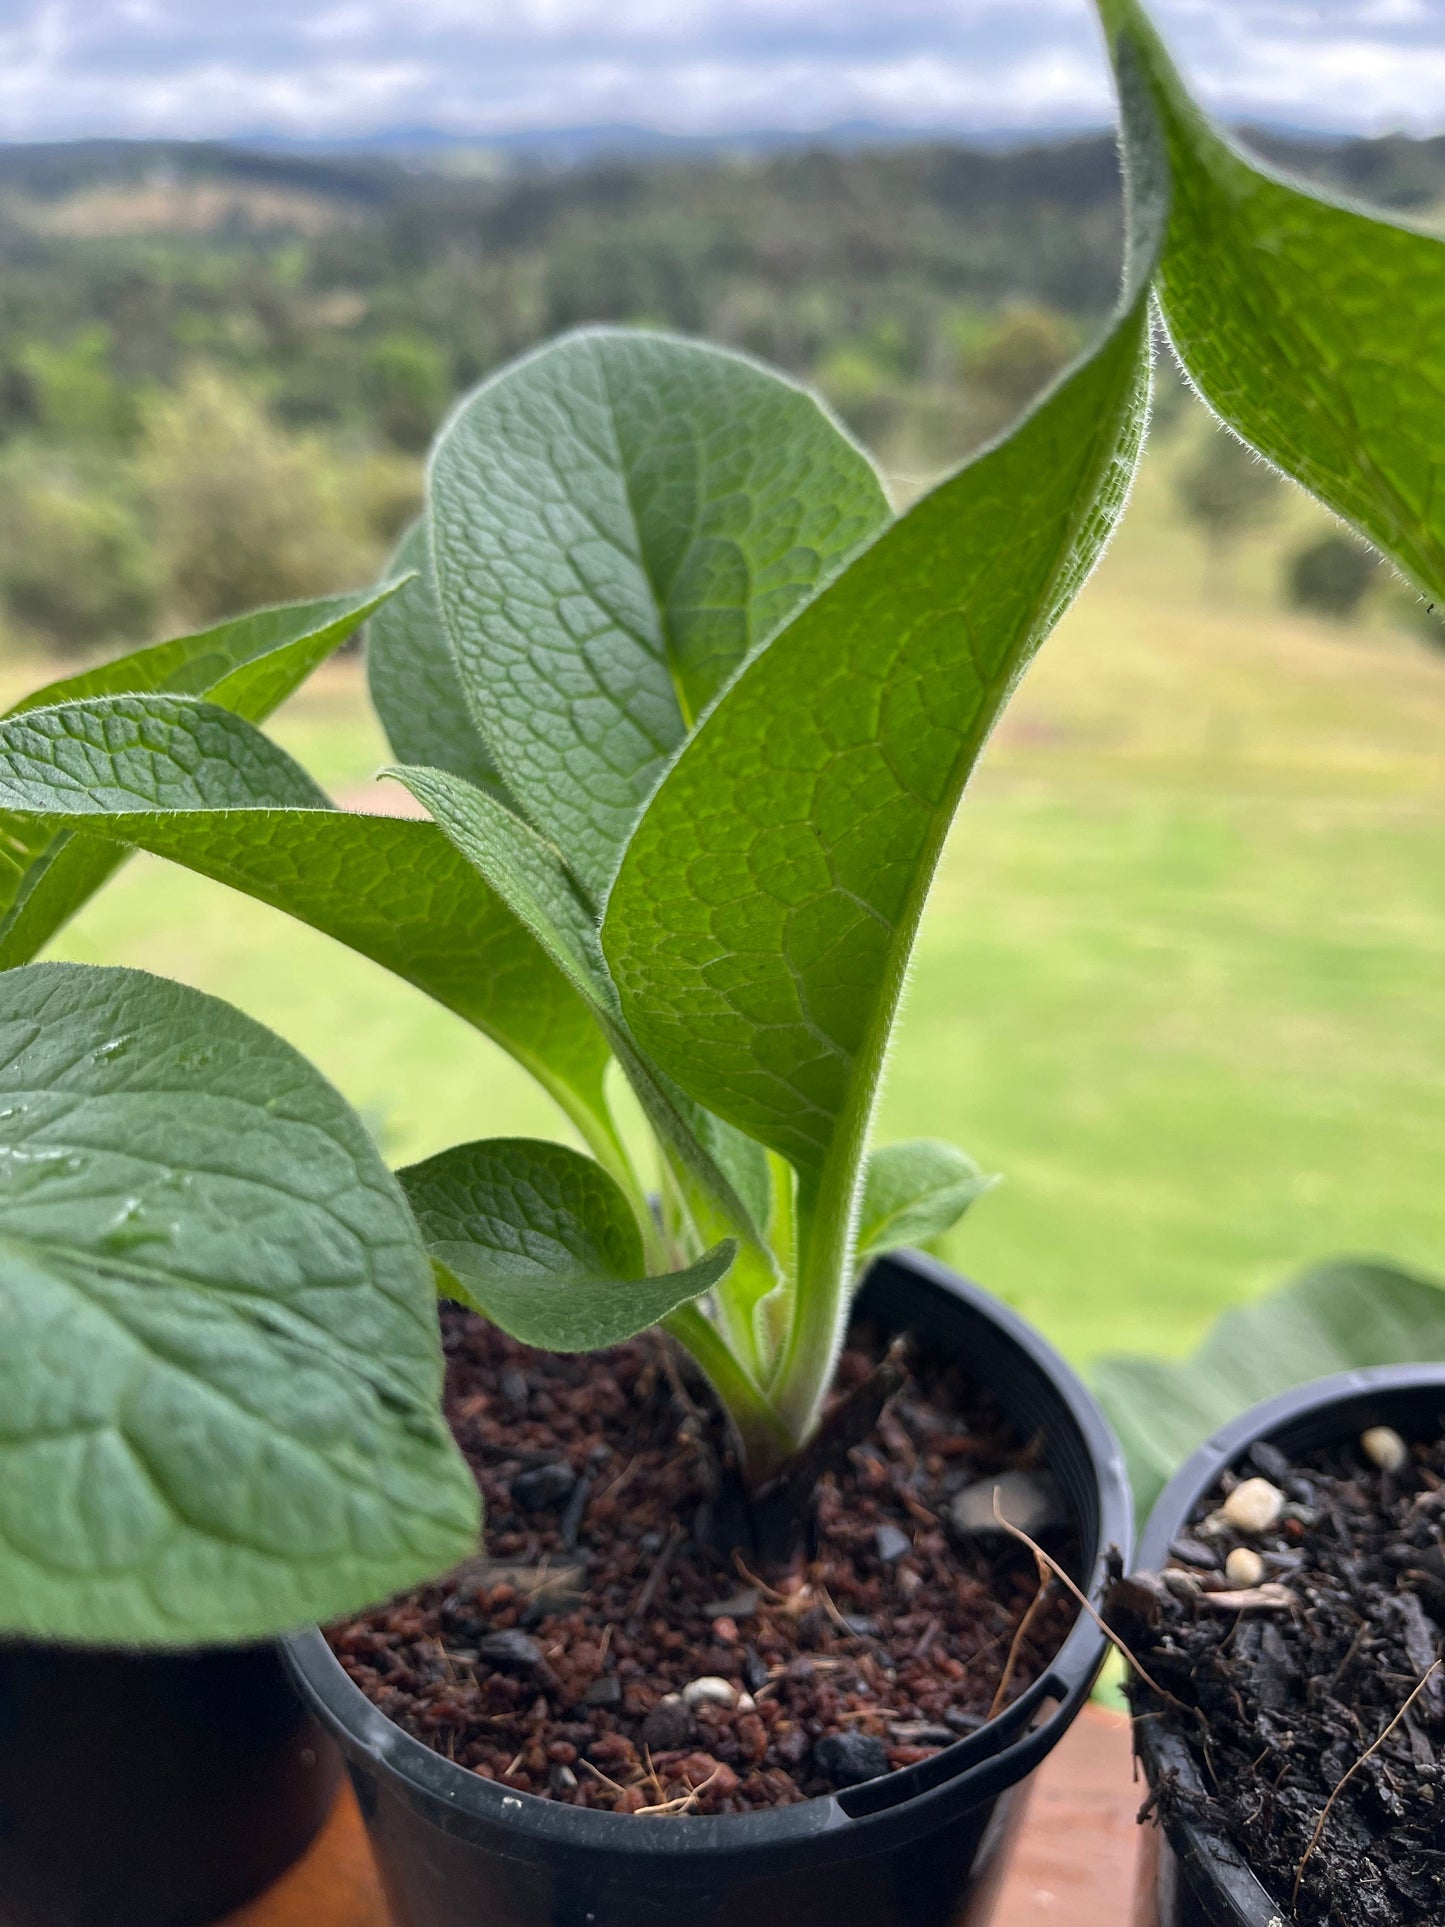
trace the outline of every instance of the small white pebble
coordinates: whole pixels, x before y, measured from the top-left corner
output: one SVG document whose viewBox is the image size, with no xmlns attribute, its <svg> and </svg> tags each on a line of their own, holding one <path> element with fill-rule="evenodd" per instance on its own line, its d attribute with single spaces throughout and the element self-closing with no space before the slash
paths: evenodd
<svg viewBox="0 0 1445 1927">
<path fill-rule="evenodd" d="M 1283 1493 L 1267 1479 L 1254 1477 L 1243 1481 L 1227 1496 L 1221 1509 L 1224 1518 L 1234 1530 L 1249 1534 L 1265 1533 L 1279 1523 L 1285 1502 Z"/>
<path fill-rule="evenodd" d="M 1401 1471 L 1408 1462 L 1409 1450 L 1404 1438 L 1390 1426 L 1377 1426 L 1367 1429 L 1361 1436 L 1360 1444 L 1367 1457 L 1380 1469 L 1391 1474 Z"/>
<path fill-rule="evenodd" d="M 703 1676 L 688 1683 L 682 1690 L 682 1699 L 689 1708 L 695 1709 L 701 1705 L 711 1703 L 730 1708 L 735 1707 L 738 1697 L 738 1691 L 730 1681 L 718 1676 Z"/>
<path fill-rule="evenodd" d="M 1239 1590 L 1249 1590 L 1261 1585 L 1265 1576 L 1265 1564 L 1259 1553 L 1251 1548 L 1239 1547 L 1232 1550 L 1225 1561 L 1225 1575 L 1232 1586 Z"/>
<path fill-rule="evenodd" d="M 756 1702 L 751 1694 L 743 1692 L 738 1695 L 735 1703 L 736 1711 L 741 1714 L 752 1712 L 756 1710 Z"/>
</svg>

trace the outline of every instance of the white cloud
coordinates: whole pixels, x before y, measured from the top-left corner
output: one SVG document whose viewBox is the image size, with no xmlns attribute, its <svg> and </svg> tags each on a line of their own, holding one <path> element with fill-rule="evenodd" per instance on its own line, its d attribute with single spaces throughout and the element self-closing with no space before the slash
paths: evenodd
<svg viewBox="0 0 1445 1927">
<path fill-rule="evenodd" d="M 468 134 L 615 121 L 708 132 L 765 126 L 820 127 L 856 119 L 980 130 L 1101 122 L 1110 115 L 1110 92 L 1090 0 L 249 0 L 241 8 L 189 0 L 0 0 L 0 138 L 115 133 L 339 135 L 422 125 Z M 1445 0 L 1158 0 L 1157 12 L 1198 90 L 1224 113 L 1328 127 L 1445 126 Z"/>
</svg>

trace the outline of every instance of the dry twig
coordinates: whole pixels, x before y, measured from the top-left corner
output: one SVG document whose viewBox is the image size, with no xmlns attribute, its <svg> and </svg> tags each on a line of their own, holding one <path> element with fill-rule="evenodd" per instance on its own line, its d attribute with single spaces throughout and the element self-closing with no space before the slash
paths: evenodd
<svg viewBox="0 0 1445 1927">
<path fill-rule="evenodd" d="M 1437 1659 L 1427 1670 L 1384 1729 L 1370 1747 L 1355 1760 L 1336 1785 L 1322 1809 L 1310 1840 L 1298 1866 L 1292 1893 L 1291 1910 L 1296 1910 L 1305 1869 L 1321 1840 L 1329 1815 L 1342 1791 L 1351 1779 L 1384 1744 L 1445 1662 Z"/>
<path fill-rule="evenodd" d="M 997 1486 L 993 1493 L 993 1508 L 996 1521 L 1001 1529 L 1028 1548 L 1037 1561 L 1048 1567 L 1096 1623 L 1106 1638 L 1125 1659 L 1144 1683 L 1164 1701 L 1202 1721 L 1202 1717 L 1196 1709 L 1188 1707 L 1156 1682 L 1125 1643 L 1106 1622 L 1101 1614 L 1066 1571 L 1024 1531 L 1007 1520 L 1000 1509 Z"/>
<path fill-rule="evenodd" d="M 1039 1584 L 1033 1599 L 1019 1622 L 1009 1648 L 1005 1663 L 988 1715 L 989 1719 L 995 1718 L 1006 1702 L 1008 1694 L 1027 1635 L 1046 1601 L 1052 1575 L 1044 1560 L 1035 1553 Z"/>
</svg>

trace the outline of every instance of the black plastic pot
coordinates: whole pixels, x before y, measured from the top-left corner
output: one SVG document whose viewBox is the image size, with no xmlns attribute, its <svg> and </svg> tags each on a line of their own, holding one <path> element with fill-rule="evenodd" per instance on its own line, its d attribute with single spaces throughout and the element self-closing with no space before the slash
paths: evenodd
<svg viewBox="0 0 1445 1927">
<path fill-rule="evenodd" d="M 398 1927 L 699 1927 L 974 1927 L 988 1918 L 1031 1773 L 1059 1739 L 1086 1699 L 1105 1650 L 1095 1623 L 1081 1611 L 1048 1672 L 1000 1717 L 928 1761 L 832 1797 L 756 1815 L 642 1820 L 555 1804 L 478 1778 L 410 1738 L 378 1712 L 346 1676 L 317 1631 L 288 1641 L 290 1663 L 346 1756 Z M 912 1331 L 955 1354 L 999 1394 L 1023 1437 L 1043 1433 L 1046 1461 L 1067 1500 L 1095 1594 L 1102 1585 L 1104 1555 L 1111 1545 L 1128 1555 L 1131 1505 L 1117 1442 L 1085 1387 L 1026 1323 L 938 1264 L 912 1254 L 879 1261 L 866 1280 L 861 1307 L 891 1329 Z"/>
<path fill-rule="evenodd" d="M 1257 1441 L 1267 1440 L 1292 1455 L 1357 1436 L 1373 1425 L 1389 1424 L 1408 1439 L 1438 1436 L 1445 1423 L 1445 1364 L 1367 1368 L 1326 1377 L 1263 1402 L 1223 1427 L 1182 1466 L 1155 1504 L 1144 1532 L 1137 1559 L 1140 1571 L 1159 1571 L 1168 1561 L 1169 1549 L 1200 1502 Z M 1174 1818 L 1167 1827 L 1148 1826 L 1141 1864 L 1135 1927 L 1286 1927 L 1291 1911 L 1271 1897 L 1229 1840 L 1206 1825 Z M 1170 1773 L 1188 1790 L 1205 1790 L 1188 1745 L 1161 1718 L 1154 1716 L 1135 1720 L 1134 1743 L 1151 1787 Z"/>
<path fill-rule="evenodd" d="M 159 1657 L 11 1643 L 0 1645 L 0 1927 L 198 1927 L 246 1902 L 282 1873 L 311 1841 L 329 1812 L 340 1778 L 340 1759 L 311 1714 L 301 1704 L 274 1646 Z"/>
</svg>

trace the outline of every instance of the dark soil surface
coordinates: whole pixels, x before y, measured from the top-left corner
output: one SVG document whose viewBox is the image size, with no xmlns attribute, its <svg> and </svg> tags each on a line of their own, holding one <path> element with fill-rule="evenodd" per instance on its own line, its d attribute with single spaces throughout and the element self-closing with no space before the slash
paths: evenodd
<svg viewBox="0 0 1445 1927">
<path fill-rule="evenodd" d="M 472 1314 L 444 1308 L 449 1418 L 476 1474 L 487 1506 L 486 1554 L 443 1581 L 329 1630 L 330 1643 L 352 1678 L 386 1715 L 440 1753 L 507 1787 L 602 1810 L 721 1814 L 788 1804 L 924 1760 L 984 1722 L 995 1702 L 1015 1698 L 1056 1651 L 1077 1609 L 1057 1581 L 1043 1591 L 1032 1555 L 1014 1540 L 951 1522 L 953 1500 L 977 1482 L 1014 1467 L 1048 1500 L 1048 1478 L 1035 1466 L 1038 1444 L 1013 1437 L 995 1404 L 951 1365 L 924 1355 L 866 1440 L 818 1487 L 816 1556 L 765 1576 L 715 1550 L 719 1499 L 704 1390 L 678 1379 L 674 1353 L 654 1334 L 586 1360 L 531 1352 Z M 844 1391 L 866 1379 L 883 1346 L 876 1334 L 856 1329 L 838 1374 Z M 1070 1570 L 1077 1554 L 1069 1531 L 1040 1524 L 1034 1536 Z"/>
<path fill-rule="evenodd" d="M 1244 1472 L 1269 1478 L 1291 1501 L 1276 1528 L 1255 1535 L 1210 1531 L 1208 1521 L 1222 1494 L 1201 1508 L 1190 1534 L 1176 1543 L 1167 1588 L 1130 1579 L 1116 1590 L 1113 1616 L 1156 1681 L 1204 1722 L 1138 1691 L 1137 1709 L 1172 1726 L 1194 1753 L 1205 1791 L 1201 1796 L 1168 1781 L 1155 1790 L 1158 1809 L 1205 1820 L 1230 1838 L 1280 1907 L 1283 1919 L 1311 1927 L 1437 1927 L 1445 1915 L 1445 1671 L 1436 1672 L 1391 1733 L 1344 1785 L 1312 1850 L 1319 1818 L 1341 1781 L 1378 1740 L 1445 1650 L 1445 1441 L 1415 1446 L 1399 1473 L 1381 1472 L 1354 1442 L 1289 1463 L 1271 1445 L 1257 1446 Z M 1266 1586 L 1283 1588 L 1283 1604 L 1210 1607 L 1228 1583 L 1218 1569 L 1235 1546 L 1248 1546 L 1264 1556 Z M 1187 1570 L 1205 1590 L 1188 1595 Z"/>
</svg>

